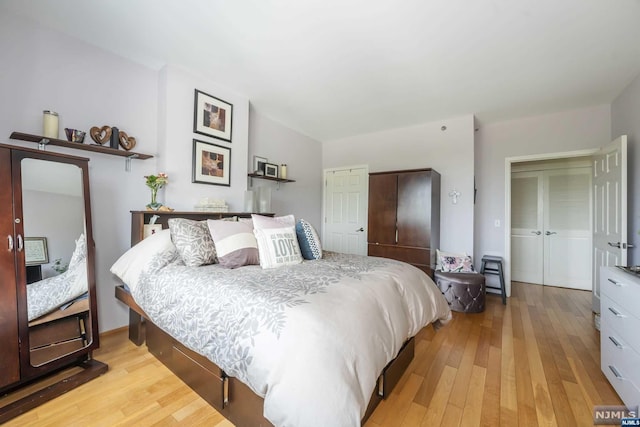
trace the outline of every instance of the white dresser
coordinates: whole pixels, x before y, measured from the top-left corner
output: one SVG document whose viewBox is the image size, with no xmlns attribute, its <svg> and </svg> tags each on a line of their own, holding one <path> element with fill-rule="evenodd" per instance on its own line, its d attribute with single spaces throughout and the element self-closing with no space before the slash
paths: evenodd
<svg viewBox="0 0 640 427">
<path fill-rule="evenodd" d="M 627 407 L 638 407 L 640 403 L 640 275 L 628 273 L 617 267 L 607 267 L 601 269 L 601 368 L 605 375 Z"/>
</svg>

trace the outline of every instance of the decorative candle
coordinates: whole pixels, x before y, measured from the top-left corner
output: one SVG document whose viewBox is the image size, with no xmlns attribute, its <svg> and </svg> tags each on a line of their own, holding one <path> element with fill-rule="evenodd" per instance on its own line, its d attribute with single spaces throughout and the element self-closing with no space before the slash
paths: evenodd
<svg viewBox="0 0 640 427">
<path fill-rule="evenodd" d="M 287 165 L 285 164 L 281 164 L 280 171 L 280 178 L 285 179 L 287 179 Z"/>
<path fill-rule="evenodd" d="M 43 136 L 46 137 L 59 139 L 59 120 L 58 113 L 48 110 L 43 110 Z"/>
</svg>

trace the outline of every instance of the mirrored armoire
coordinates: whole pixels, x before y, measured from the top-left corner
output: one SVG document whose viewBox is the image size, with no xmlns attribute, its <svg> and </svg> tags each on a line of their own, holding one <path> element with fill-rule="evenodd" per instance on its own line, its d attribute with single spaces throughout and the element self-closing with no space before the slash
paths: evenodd
<svg viewBox="0 0 640 427">
<path fill-rule="evenodd" d="M 84 383 L 107 371 L 107 365 L 92 358 L 92 353 L 99 345 L 95 273 L 95 247 L 92 230 L 88 168 L 88 159 L 80 157 L 0 144 L 0 418 L 0 424 Z"/>
</svg>

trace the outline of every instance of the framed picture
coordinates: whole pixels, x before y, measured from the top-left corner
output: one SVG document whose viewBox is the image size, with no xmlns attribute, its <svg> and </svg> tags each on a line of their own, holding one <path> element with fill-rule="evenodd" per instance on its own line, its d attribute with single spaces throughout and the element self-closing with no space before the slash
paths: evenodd
<svg viewBox="0 0 640 427">
<path fill-rule="evenodd" d="M 194 119 L 194 132 L 231 142 L 232 120 L 232 105 L 222 100 L 195 89 Z"/>
<path fill-rule="evenodd" d="M 49 263 L 47 244 L 47 240 L 46 237 L 25 237 L 24 240 L 25 260 L 27 266 L 45 264 Z"/>
<path fill-rule="evenodd" d="M 203 183 L 217 185 L 230 186 L 230 163 L 231 149 L 214 144 L 193 139 L 193 160 L 192 164 L 193 170 L 192 182 L 197 183 Z"/>
<path fill-rule="evenodd" d="M 254 156 L 253 159 L 254 159 L 253 164 L 253 173 L 260 173 L 260 172 L 264 174 L 265 168 L 266 163 L 267 164 L 268 160 L 265 158 L 258 156 Z"/>
<path fill-rule="evenodd" d="M 267 177 L 278 178 L 278 166 L 274 164 L 266 163 L 265 166 L 265 176 Z"/>
</svg>

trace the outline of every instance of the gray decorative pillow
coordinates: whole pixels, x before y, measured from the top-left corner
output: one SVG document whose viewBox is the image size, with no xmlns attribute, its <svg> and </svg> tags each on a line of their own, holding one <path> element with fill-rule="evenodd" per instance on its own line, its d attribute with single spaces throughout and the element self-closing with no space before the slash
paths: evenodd
<svg viewBox="0 0 640 427">
<path fill-rule="evenodd" d="M 197 221 L 180 218 L 168 219 L 169 227 L 172 241 L 179 253 L 185 265 L 192 267 L 216 263 L 217 261 L 216 249 L 206 221 Z"/>
</svg>

